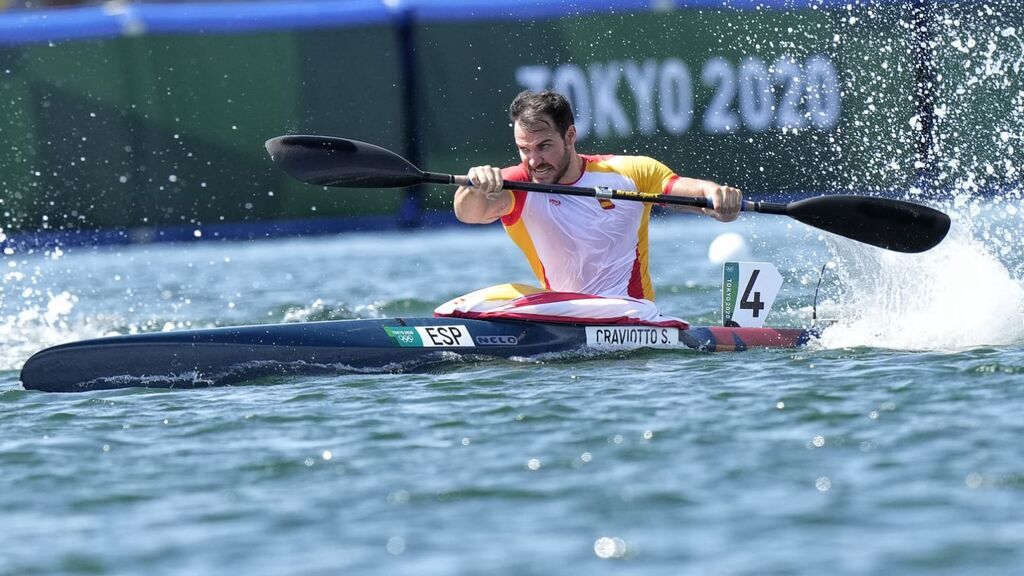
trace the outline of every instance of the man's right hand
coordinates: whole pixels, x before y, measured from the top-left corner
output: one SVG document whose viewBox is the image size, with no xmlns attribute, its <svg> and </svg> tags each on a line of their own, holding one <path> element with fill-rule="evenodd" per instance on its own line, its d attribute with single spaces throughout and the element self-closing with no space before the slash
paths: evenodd
<svg viewBox="0 0 1024 576">
<path fill-rule="evenodd" d="M 457 190 L 454 200 L 454 207 L 457 218 L 462 222 L 480 224 L 493 222 L 512 210 L 513 198 L 510 192 L 502 188 L 503 180 L 500 168 L 488 166 L 472 167 L 467 174 L 473 186 L 462 186 Z"/>
<path fill-rule="evenodd" d="M 468 175 L 472 184 L 472 192 L 484 195 L 487 199 L 492 201 L 498 198 L 502 190 L 503 179 L 500 168 L 489 166 L 478 166 L 470 169 Z"/>
</svg>

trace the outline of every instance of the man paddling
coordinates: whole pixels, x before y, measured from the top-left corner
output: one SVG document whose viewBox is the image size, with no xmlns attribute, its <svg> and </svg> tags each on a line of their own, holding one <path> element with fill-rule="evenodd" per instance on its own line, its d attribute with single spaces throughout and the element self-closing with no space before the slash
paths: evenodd
<svg viewBox="0 0 1024 576">
<path fill-rule="evenodd" d="M 681 177 L 663 164 L 649 157 L 579 154 L 575 148 L 577 134 L 571 107 L 565 96 L 549 90 L 538 93 L 523 90 L 513 101 L 508 112 L 514 128 L 514 138 L 522 163 L 502 169 L 489 166 L 472 167 L 468 174 L 474 186 L 458 188 L 453 203 L 459 221 L 476 224 L 490 223 L 500 218 L 509 235 L 525 254 L 535 275 L 546 289 L 562 292 L 655 299 L 648 268 L 648 226 L 651 204 L 574 196 L 537 194 L 502 189 L 502 180 L 565 184 L 593 188 L 599 187 L 711 199 L 714 208 L 679 208 L 708 215 L 726 223 L 737 218 L 742 198 L 740 190 L 705 180 Z"/>
</svg>

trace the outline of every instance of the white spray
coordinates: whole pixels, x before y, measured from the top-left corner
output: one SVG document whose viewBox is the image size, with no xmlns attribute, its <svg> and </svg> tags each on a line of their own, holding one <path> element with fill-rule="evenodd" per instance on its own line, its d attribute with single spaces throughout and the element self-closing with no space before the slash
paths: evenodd
<svg viewBox="0 0 1024 576">
<path fill-rule="evenodd" d="M 841 292 L 835 300 L 824 305 L 820 315 L 838 319 L 837 323 L 823 331 L 821 345 L 828 348 L 865 346 L 907 350 L 958 350 L 984 346 L 1024 344 L 1024 285 L 990 250 L 990 246 L 976 239 L 966 222 L 956 219 L 948 238 L 936 248 L 921 254 L 900 254 L 845 241 L 832 242 Z"/>
</svg>

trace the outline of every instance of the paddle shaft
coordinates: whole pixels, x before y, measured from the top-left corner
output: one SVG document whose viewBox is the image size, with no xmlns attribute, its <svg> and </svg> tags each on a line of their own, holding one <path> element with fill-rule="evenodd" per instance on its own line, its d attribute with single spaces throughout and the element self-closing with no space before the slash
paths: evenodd
<svg viewBox="0 0 1024 576">
<path fill-rule="evenodd" d="M 614 200 L 637 201 L 661 204 L 668 204 L 701 208 L 713 208 L 712 201 L 706 198 L 647 193 L 606 188 L 586 188 L 577 186 L 516 181 L 504 181 L 502 187 L 504 189 L 609 199 Z M 465 186 L 473 185 L 468 176 L 457 176 L 443 173 L 423 172 L 424 183 Z M 749 200 L 741 203 L 741 211 L 755 212 L 787 215 L 787 205 Z"/>
</svg>

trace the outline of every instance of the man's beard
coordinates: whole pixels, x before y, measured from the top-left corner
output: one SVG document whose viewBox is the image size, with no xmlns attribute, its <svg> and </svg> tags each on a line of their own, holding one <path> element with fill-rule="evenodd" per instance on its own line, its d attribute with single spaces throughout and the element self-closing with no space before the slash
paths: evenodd
<svg viewBox="0 0 1024 576">
<path fill-rule="evenodd" d="M 547 174 L 554 174 L 554 177 L 548 183 L 556 183 L 560 182 L 567 172 L 570 164 L 570 156 L 568 153 L 568 148 L 566 145 L 564 158 L 564 162 L 561 167 L 549 164 L 545 165 L 550 166 L 554 169 L 547 172 Z M 531 180 L 538 182 L 534 169 L 531 169 Z"/>
</svg>

